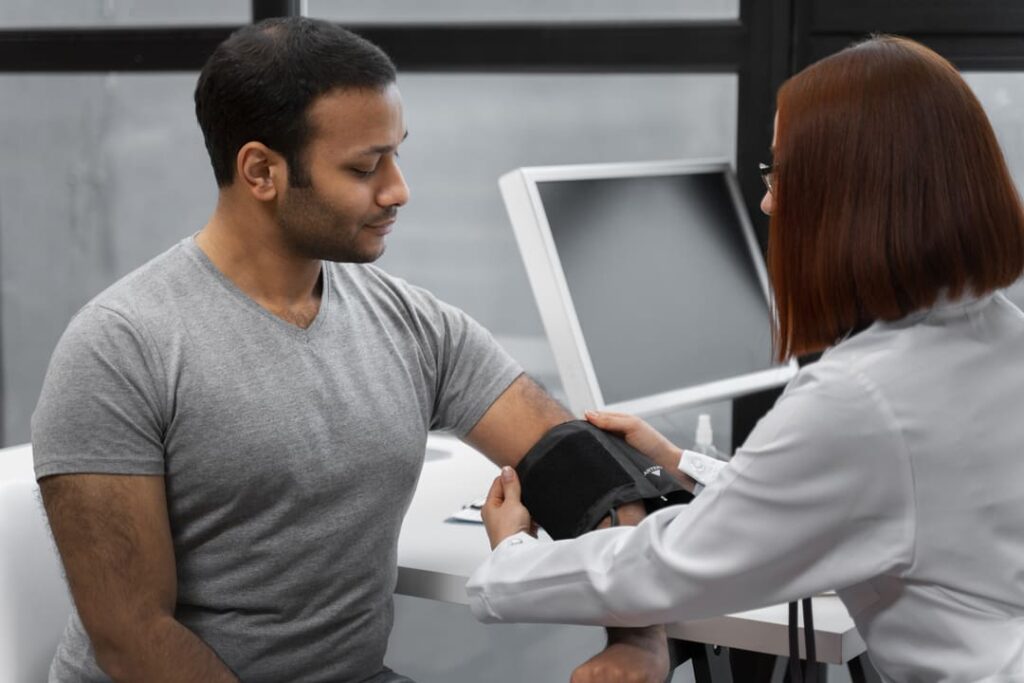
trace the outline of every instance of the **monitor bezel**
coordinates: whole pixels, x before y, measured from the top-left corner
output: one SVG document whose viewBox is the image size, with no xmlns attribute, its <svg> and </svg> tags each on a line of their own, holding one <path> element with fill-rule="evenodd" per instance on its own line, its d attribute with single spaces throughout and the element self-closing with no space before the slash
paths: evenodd
<svg viewBox="0 0 1024 683">
<path fill-rule="evenodd" d="M 722 172 L 770 313 L 773 307 L 765 264 L 731 164 L 725 159 L 699 159 L 521 167 L 501 176 L 499 185 L 570 408 L 577 416 L 589 409 L 615 410 L 642 415 L 655 415 L 684 407 L 724 400 L 785 384 L 796 374 L 798 367 L 795 360 L 762 370 L 619 402 L 605 403 L 573 302 L 538 188 L 541 182 L 678 175 Z"/>
</svg>

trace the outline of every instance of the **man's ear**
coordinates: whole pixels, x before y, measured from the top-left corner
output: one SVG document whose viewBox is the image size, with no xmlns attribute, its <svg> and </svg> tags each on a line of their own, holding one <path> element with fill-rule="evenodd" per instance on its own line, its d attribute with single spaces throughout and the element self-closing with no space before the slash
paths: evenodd
<svg viewBox="0 0 1024 683">
<path fill-rule="evenodd" d="M 262 143 L 253 141 L 247 143 L 240 148 L 236 158 L 236 174 L 238 182 L 244 186 L 254 198 L 260 201 L 272 201 L 276 199 L 283 183 L 287 182 L 286 164 L 282 156 Z"/>
</svg>

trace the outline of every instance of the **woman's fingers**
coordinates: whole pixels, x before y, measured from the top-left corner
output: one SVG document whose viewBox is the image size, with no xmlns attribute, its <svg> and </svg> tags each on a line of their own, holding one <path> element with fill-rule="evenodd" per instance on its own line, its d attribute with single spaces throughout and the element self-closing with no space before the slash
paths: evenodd
<svg viewBox="0 0 1024 683">
<path fill-rule="evenodd" d="M 625 439 L 629 444 L 645 455 L 664 467 L 674 467 L 678 460 L 678 451 L 671 442 L 642 419 L 634 415 L 623 413 L 600 411 L 588 411 L 584 414 L 590 422 L 599 428 L 619 435 Z"/>
<path fill-rule="evenodd" d="M 586 411 L 585 416 L 587 420 L 596 426 L 605 430 L 623 433 L 628 433 L 638 428 L 644 422 L 635 416 L 624 413 L 601 411 Z"/>
<path fill-rule="evenodd" d="M 529 513 L 520 500 L 520 484 L 514 468 L 504 466 L 500 475 L 493 481 L 481 513 L 492 549 L 504 539 L 521 531 L 532 532 L 532 521 Z"/>
<path fill-rule="evenodd" d="M 504 502 L 505 494 L 501 476 L 500 475 L 494 479 L 487 495 L 485 502 L 485 506 L 498 507 Z"/>
<path fill-rule="evenodd" d="M 516 471 L 510 466 L 503 467 L 499 478 L 501 482 L 503 490 L 503 499 L 508 502 L 516 504 L 521 504 L 521 486 Z"/>
</svg>

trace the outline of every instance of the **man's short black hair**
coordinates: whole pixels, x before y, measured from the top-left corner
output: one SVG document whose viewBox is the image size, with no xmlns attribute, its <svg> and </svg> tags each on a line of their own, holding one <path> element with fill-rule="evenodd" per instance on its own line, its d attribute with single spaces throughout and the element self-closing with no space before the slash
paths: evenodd
<svg viewBox="0 0 1024 683">
<path fill-rule="evenodd" d="M 396 80 L 396 69 L 389 58 L 379 47 L 331 22 L 301 17 L 269 19 L 237 30 L 216 48 L 202 69 L 195 92 L 196 113 L 219 187 L 229 186 L 234 180 L 236 155 L 242 146 L 251 141 L 261 142 L 282 155 L 288 163 L 290 185 L 309 186 L 308 174 L 302 157 L 311 132 L 306 111 L 316 98 L 335 89 L 384 89 Z"/>
</svg>

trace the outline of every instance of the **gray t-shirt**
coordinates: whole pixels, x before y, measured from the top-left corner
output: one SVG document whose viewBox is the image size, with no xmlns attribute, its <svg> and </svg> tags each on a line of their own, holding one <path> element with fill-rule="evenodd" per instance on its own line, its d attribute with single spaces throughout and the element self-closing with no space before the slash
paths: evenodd
<svg viewBox="0 0 1024 683">
<path fill-rule="evenodd" d="M 308 329 L 297 328 L 266 311 L 225 279 L 190 237 L 110 287 L 76 314 L 54 352 L 32 424 L 36 476 L 90 472 L 164 476 L 177 569 L 177 619 L 203 639 L 244 681 L 362 681 L 380 672 L 392 619 L 398 531 L 419 477 L 430 428 L 466 434 L 521 370 L 473 319 L 425 292 L 368 265 L 324 263 L 321 311 Z M 50 678 L 59 681 L 104 681 L 79 618 L 74 614 L 60 644 Z"/>
</svg>

